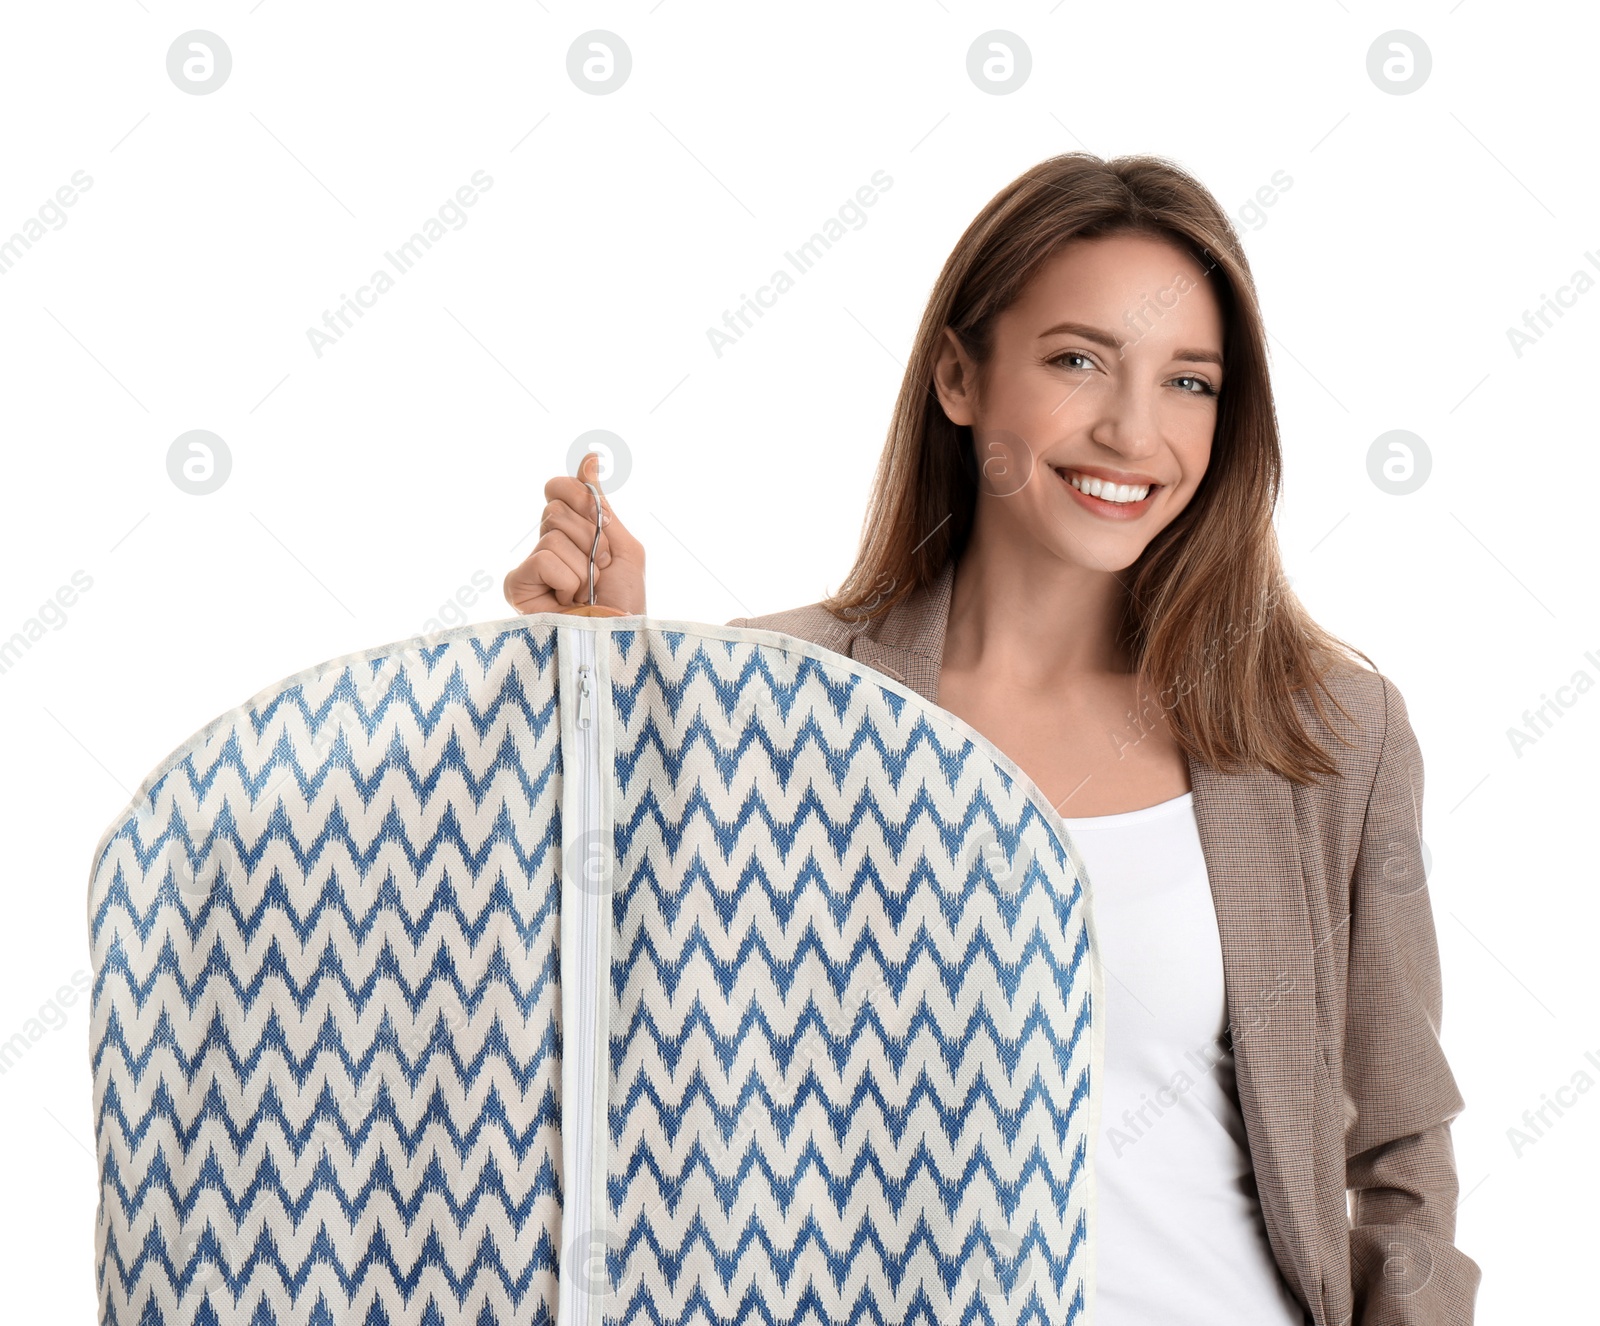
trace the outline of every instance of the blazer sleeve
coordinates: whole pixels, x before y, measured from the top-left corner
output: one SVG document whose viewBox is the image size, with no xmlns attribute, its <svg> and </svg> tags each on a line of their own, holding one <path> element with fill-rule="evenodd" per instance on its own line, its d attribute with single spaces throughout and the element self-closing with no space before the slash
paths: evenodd
<svg viewBox="0 0 1600 1326">
<path fill-rule="evenodd" d="M 1442 999 L 1439 954 L 1422 853 L 1423 763 L 1401 692 L 1381 673 L 1386 721 L 1351 887 L 1344 1085 L 1353 1116 L 1346 1133 L 1346 1181 L 1351 1210 L 1350 1240 L 1354 1326 L 1470 1326 L 1482 1268 L 1453 1245 L 1458 1184 L 1449 1124 L 1465 1107 L 1439 1041 Z"/>
</svg>

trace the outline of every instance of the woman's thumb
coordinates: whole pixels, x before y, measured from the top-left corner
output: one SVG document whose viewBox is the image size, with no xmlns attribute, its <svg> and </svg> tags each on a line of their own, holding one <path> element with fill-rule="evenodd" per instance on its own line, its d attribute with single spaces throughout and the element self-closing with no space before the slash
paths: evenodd
<svg viewBox="0 0 1600 1326">
<path fill-rule="evenodd" d="M 599 470 L 600 466 L 600 457 L 598 452 L 588 451 L 580 462 L 578 477 L 582 482 L 592 483 L 603 492 L 600 482 Z"/>
<path fill-rule="evenodd" d="M 628 530 L 625 523 L 617 517 L 599 481 L 601 454 L 595 451 L 588 451 L 580 461 L 577 476 L 580 482 L 593 484 L 600 493 L 604 527 L 612 559 L 621 559 L 635 562 L 642 561 L 643 550 Z M 592 509 L 588 514 L 592 517 Z"/>
</svg>

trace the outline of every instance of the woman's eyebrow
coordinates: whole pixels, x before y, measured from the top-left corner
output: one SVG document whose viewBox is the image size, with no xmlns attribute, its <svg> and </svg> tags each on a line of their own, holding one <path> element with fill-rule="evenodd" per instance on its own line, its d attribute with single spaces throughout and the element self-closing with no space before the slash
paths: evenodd
<svg viewBox="0 0 1600 1326">
<path fill-rule="evenodd" d="M 1058 334 L 1073 334 L 1120 354 L 1126 344 L 1111 333 L 1085 323 L 1067 321 L 1055 325 L 1040 333 L 1039 340 Z M 1223 368 L 1222 356 L 1214 351 L 1198 348 L 1187 348 L 1174 351 L 1172 358 L 1189 362 L 1210 363 Z"/>
</svg>

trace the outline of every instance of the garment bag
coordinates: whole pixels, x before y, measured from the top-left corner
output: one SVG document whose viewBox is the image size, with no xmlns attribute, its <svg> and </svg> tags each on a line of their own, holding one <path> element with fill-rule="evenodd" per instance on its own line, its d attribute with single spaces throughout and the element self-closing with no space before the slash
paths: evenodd
<svg viewBox="0 0 1600 1326">
<path fill-rule="evenodd" d="M 1050 803 L 1007 757 L 968 725 L 886 676 L 818 645 L 767 630 L 539 613 L 399 642 L 323 663 L 276 684 L 208 724 L 165 758 L 95 847 L 88 900 L 93 972 L 90 1042 L 99 1187 L 95 1253 L 102 1326 L 476 1326 L 839 1323 L 1089 1323 L 1093 1304 L 1093 1173 L 1104 1003 L 1083 866 Z"/>
</svg>

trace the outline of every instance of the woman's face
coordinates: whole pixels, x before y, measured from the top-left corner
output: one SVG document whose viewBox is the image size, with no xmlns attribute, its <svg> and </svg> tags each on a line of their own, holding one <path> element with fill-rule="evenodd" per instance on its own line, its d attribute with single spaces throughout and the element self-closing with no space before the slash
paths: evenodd
<svg viewBox="0 0 1600 1326">
<path fill-rule="evenodd" d="M 1034 277 L 1019 300 L 997 318 L 983 399 L 974 400 L 975 366 L 948 328 L 936 371 L 936 390 L 951 421 L 972 426 L 981 477 L 974 536 L 1022 545 L 1092 569 L 1117 572 L 1135 562 L 1151 539 L 1186 507 L 1202 478 L 1209 459 L 1222 383 L 1222 312 L 1202 267 L 1179 248 L 1147 235 L 1122 234 L 1068 242 Z"/>
</svg>

